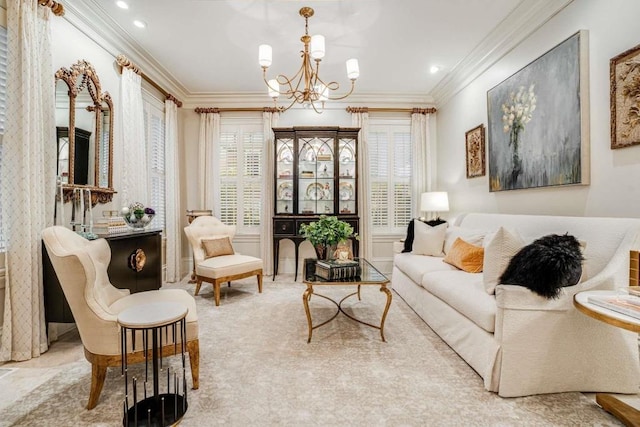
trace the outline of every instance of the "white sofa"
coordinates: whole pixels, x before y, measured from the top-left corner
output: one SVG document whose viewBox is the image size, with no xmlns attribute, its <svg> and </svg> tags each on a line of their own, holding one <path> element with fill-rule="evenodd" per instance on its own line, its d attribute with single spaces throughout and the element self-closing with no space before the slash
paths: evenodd
<svg viewBox="0 0 640 427">
<path fill-rule="evenodd" d="M 640 372 L 637 334 L 605 324 L 578 312 L 573 305 L 573 296 L 578 292 L 591 289 L 611 289 L 628 286 L 629 250 L 634 247 L 640 227 L 640 219 L 543 216 L 469 213 L 456 218 L 449 227 L 458 227 L 457 232 L 487 233 L 486 241 L 500 226 L 517 231 L 526 243 L 544 235 L 570 233 L 587 244 L 584 250 L 583 277 L 578 285 L 563 288 L 558 299 L 546 299 L 521 286 L 497 285 L 494 296 L 488 293 L 483 283 L 482 273 L 466 273 L 444 262 L 442 257 L 397 253 L 394 258 L 392 285 L 395 292 L 450 346 L 483 378 L 485 388 L 506 397 L 571 391 L 633 393 L 640 391 Z"/>
</svg>

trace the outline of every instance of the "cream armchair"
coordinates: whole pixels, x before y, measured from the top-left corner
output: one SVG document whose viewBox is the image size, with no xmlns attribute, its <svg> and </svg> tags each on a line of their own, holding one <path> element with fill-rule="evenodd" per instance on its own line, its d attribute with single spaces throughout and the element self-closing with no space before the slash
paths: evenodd
<svg viewBox="0 0 640 427">
<path fill-rule="evenodd" d="M 128 290 L 117 289 L 110 283 L 107 270 L 111 257 L 111 253 L 108 243 L 103 239 L 89 241 L 65 227 L 53 226 L 42 231 L 42 238 L 75 320 L 85 351 L 85 357 L 92 365 L 92 377 L 90 394 L 86 409 L 92 409 L 97 405 L 108 367 L 121 366 L 121 353 L 120 328 L 117 322 L 117 317 L 120 312 L 132 306 L 161 301 L 179 301 L 188 307 L 187 321 L 186 348 L 189 354 L 193 386 L 194 390 L 199 387 L 199 355 L 198 322 L 195 300 L 184 290 L 175 289 L 140 292 L 130 295 Z M 138 343 L 139 351 L 129 353 L 127 359 L 129 364 L 145 361 L 145 352 Z M 166 356 L 174 354 L 174 343 L 163 347 L 162 354 Z M 150 359 L 150 348 L 147 355 Z M 127 348 L 133 347 L 129 343 Z"/>
<path fill-rule="evenodd" d="M 196 283 L 195 295 L 198 295 L 203 281 L 213 284 L 215 305 L 220 306 L 220 284 L 226 282 L 257 275 L 258 289 L 260 294 L 262 291 L 263 263 L 262 259 L 236 253 L 231 249 L 230 254 L 206 258 L 205 250 L 203 246 L 203 241 L 220 239 L 226 237 L 231 241 L 235 234 L 235 226 L 229 226 L 212 216 L 199 216 L 188 226 L 183 229 L 191 245 L 194 259 Z"/>
</svg>

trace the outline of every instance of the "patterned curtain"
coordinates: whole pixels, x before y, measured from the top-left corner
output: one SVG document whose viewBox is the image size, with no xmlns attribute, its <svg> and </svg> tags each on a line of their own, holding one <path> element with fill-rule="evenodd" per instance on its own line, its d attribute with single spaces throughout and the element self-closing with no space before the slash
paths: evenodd
<svg viewBox="0 0 640 427">
<path fill-rule="evenodd" d="M 273 229 L 272 218 L 274 210 L 274 188 L 272 179 L 268 179 L 274 176 L 274 136 L 272 128 L 277 126 L 279 116 L 279 112 L 271 112 L 265 111 L 263 114 L 263 135 L 264 139 L 263 158 L 263 177 L 262 210 L 261 225 L 262 229 L 261 238 L 261 257 L 263 260 L 263 269 L 265 275 L 273 275 L 273 247 L 272 243 L 273 239 Z"/>
<path fill-rule="evenodd" d="M 361 236 L 359 244 L 360 246 L 360 252 L 359 256 L 371 260 L 373 252 L 372 238 L 370 218 L 370 190 L 368 145 L 367 145 L 369 126 L 369 112 L 352 112 L 352 125 L 360 128 L 358 140 L 358 184 L 360 188 L 358 190 L 358 210 L 360 218 L 360 226 L 359 235 Z"/>
<path fill-rule="evenodd" d="M 200 113 L 200 120 L 199 149 L 199 169 L 200 195 L 200 205 L 199 209 L 214 210 L 214 178 L 215 169 L 214 164 L 215 150 L 218 145 L 221 133 L 220 120 L 220 113 Z"/>
<path fill-rule="evenodd" d="M 431 190 L 432 182 L 432 173 L 429 161 L 429 155 L 431 152 L 431 146 L 429 138 L 429 114 L 416 113 L 412 113 L 411 120 L 411 151 L 412 155 L 411 184 L 411 196 L 413 201 L 412 212 L 412 217 L 417 217 L 421 216 L 420 206 L 421 194 Z"/>
<path fill-rule="evenodd" d="M 181 277 L 180 269 L 181 263 L 181 241 L 182 231 L 180 227 L 180 216 L 179 212 L 180 204 L 179 182 L 178 133 L 177 123 L 178 119 L 177 105 L 174 100 L 168 98 L 165 102 L 165 196 L 166 205 L 165 207 L 166 249 L 166 281 L 171 283 L 180 281 Z"/>
<path fill-rule="evenodd" d="M 123 206 L 136 202 L 141 202 L 146 206 L 149 202 L 147 163 L 147 154 L 145 132 L 144 114 L 141 83 L 142 77 L 128 68 L 123 68 L 121 77 L 120 116 L 121 125 L 122 157 L 123 162 L 121 186 L 121 198 Z"/>
<path fill-rule="evenodd" d="M 54 86 L 49 19 L 52 10 L 47 7 L 38 7 L 38 2 L 30 0 L 7 0 L 8 59 L 7 80 L 7 119 L 0 166 L 0 180 L 2 199 L 3 232 L 6 239 L 6 258 L 5 307 L 0 354 L 0 361 L 25 360 L 38 356 L 48 349 L 45 327 L 42 278 L 41 230 L 53 224 L 53 210 L 55 203 L 55 185 L 56 157 L 54 103 Z"/>
</svg>

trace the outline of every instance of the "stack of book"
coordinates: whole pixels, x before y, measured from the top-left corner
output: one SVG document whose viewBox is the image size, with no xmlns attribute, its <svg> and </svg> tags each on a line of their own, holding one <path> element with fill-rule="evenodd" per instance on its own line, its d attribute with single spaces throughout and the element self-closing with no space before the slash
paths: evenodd
<svg viewBox="0 0 640 427">
<path fill-rule="evenodd" d="M 129 231 L 127 224 L 121 216 L 111 216 L 109 217 L 100 218 L 94 225 L 93 228 L 93 232 L 100 235 L 109 235 L 121 233 Z"/>
<path fill-rule="evenodd" d="M 361 268 L 359 262 L 351 260 L 319 260 L 316 262 L 315 275 L 327 280 L 346 279 L 350 279 L 361 275 Z"/>
<path fill-rule="evenodd" d="M 640 319 L 640 296 L 631 292 L 631 289 L 629 294 L 613 295 L 608 296 L 594 295 L 588 297 L 588 302 L 601 307 L 623 314 L 627 315 L 636 319 Z"/>
</svg>

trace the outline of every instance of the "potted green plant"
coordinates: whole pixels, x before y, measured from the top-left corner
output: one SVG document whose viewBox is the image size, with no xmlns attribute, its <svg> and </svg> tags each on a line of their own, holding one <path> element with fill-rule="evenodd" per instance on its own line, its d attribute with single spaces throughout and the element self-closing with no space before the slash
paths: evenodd
<svg viewBox="0 0 640 427">
<path fill-rule="evenodd" d="M 338 219 L 338 217 L 334 216 L 321 215 L 318 221 L 315 221 L 308 224 L 304 224 L 300 226 L 300 232 L 302 236 L 309 240 L 315 249 L 319 259 L 329 259 L 332 253 L 331 248 L 335 246 L 339 243 L 343 242 L 350 238 L 358 238 L 352 226 L 346 222 Z"/>
</svg>

